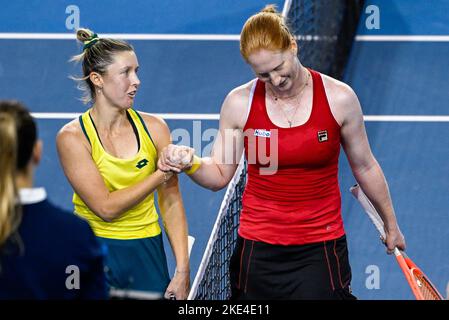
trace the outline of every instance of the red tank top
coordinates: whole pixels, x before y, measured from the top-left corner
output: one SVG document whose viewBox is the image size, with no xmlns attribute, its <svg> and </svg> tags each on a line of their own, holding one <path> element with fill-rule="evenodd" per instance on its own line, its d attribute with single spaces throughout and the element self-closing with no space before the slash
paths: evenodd
<svg viewBox="0 0 449 320">
<path fill-rule="evenodd" d="M 268 115 L 265 102 L 265 83 L 257 80 L 250 104 L 250 111 L 244 129 L 245 156 L 248 162 L 248 178 L 243 197 L 243 205 L 240 221 L 239 234 L 244 238 L 273 244 L 288 245 L 298 245 L 335 239 L 345 234 L 341 213 L 341 198 L 338 181 L 338 162 L 340 150 L 340 126 L 332 115 L 320 74 L 310 69 L 313 82 L 313 102 L 310 117 L 303 125 L 290 128 L 281 128 L 272 123 Z M 262 171 L 274 166 L 278 169 L 272 174 Z"/>
</svg>

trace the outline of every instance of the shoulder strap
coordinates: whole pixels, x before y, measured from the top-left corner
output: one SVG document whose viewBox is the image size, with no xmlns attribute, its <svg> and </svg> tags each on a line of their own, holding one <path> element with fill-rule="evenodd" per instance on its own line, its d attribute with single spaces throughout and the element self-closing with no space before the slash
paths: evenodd
<svg viewBox="0 0 449 320">
<path fill-rule="evenodd" d="M 132 116 L 130 117 L 136 118 L 138 122 L 139 122 L 150 139 L 154 146 L 155 146 L 155 144 L 147 127 L 144 120 L 143 119 L 139 113 L 139 112 L 133 109 L 128 109 L 129 113 Z"/>
<path fill-rule="evenodd" d="M 90 140 L 89 136 L 86 130 L 83 119 L 83 115 L 80 115 L 79 118 L 80 125 L 83 132 L 90 144 L 92 145 L 91 141 Z"/>
</svg>

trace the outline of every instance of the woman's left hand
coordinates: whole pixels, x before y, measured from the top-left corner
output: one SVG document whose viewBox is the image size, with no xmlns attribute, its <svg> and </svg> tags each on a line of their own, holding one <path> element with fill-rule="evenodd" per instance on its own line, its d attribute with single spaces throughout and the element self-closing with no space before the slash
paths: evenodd
<svg viewBox="0 0 449 320">
<path fill-rule="evenodd" d="M 175 300 L 186 300 L 188 296 L 190 287 L 190 271 L 180 272 L 176 271 L 175 274 L 167 288 L 164 296 L 166 299 Z"/>
</svg>

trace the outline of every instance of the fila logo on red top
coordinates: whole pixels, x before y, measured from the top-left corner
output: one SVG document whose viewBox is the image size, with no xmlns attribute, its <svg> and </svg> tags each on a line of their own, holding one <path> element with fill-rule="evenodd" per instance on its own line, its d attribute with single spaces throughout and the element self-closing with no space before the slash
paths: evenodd
<svg viewBox="0 0 449 320">
<path fill-rule="evenodd" d="M 321 142 L 325 142 L 328 141 L 328 135 L 327 130 L 321 130 L 323 131 L 318 131 L 317 136 L 318 136 L 318 140 L 321 144 Z"/>
</svg>

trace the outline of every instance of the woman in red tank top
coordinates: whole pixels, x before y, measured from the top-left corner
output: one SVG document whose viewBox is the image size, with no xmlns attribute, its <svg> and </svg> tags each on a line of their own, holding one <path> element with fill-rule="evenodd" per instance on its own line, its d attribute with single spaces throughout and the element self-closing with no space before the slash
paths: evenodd
<svg viewBox="0 0 449 320">
<path fill-rule="evenodd" d="M 394 247 L 405 249 L 405 240 L 398 226 L 385 179 L 382 170 L 371 152 L 364 127 L 363 116 L 357 97 L 350 87 L 339 81 L 302 66 L 297 56 L 298 50 L 296 42 L 281 16 L 272 5 L 249 18 L 242 29 L 239 50 L 258 78 L 231 91 L 224 101 L 220 116 L 220 130 L 210 157 L 197 158 L 192 148 L 170 145 L 165 149 L 158 164 L 161 171 L 184 171 L 197 183 L 212 190 L 220 190 L 232 179 L 243 149 L 248 165 L 247 184 L 244 191 L 237 246 L 232 257 L 230 266 L 232 299 L 354 299 L 350 289 L 351 274 L 346 239 L 341 213 L 341 200 L 338 182 L 338 162 L 341 144 L 346 153 L 356 180 L 379 211 L 385 224 L 387 253 L 392 253 Z"/>
</svg>

